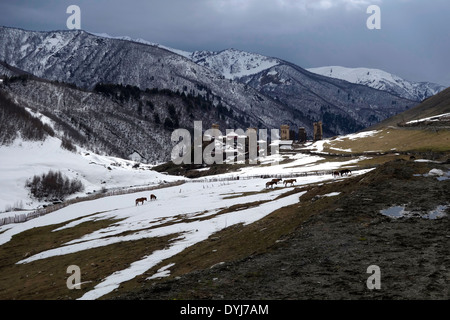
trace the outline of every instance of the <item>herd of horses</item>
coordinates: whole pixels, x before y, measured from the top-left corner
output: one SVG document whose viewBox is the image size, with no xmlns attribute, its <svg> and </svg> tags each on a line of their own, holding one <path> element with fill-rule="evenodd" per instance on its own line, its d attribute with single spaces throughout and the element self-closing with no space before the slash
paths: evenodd
<svg viewBox="0 0 450 320">
<path fill-rule="evenodd" d="M 337 171 L 333 171 L 332 173 L 333 177 L 346 176 L 351 175 L 351 170 L 347 169 L 342 169 L 344 170 Z M 266 183 L 266 188 L 273 187 L 283 180 L 279 178 L 276 178 L 269 181 Z M 298 182 L 295 180 L 297 179 L 287 179 L 283 181 L 285 187 L 288 185 L 294 186 L 294 183 Z"/>
<path fill-rule="evenodd" d="M 139 204 L 139 203 L 143 205 L 144 203 L 144 201 L 148 201 L 146 197 L 140 197 L 142 198 L 137 198 L 135 201 L 135 205 L 138 206 Z M 153 194 L 151 194 L 150 197 L 150 201 L 156 200 L 158 198 Z"/>
<path fill-rule="evenodd" d="M 332 173 L 333 177 L 335 177 L 347 175 L 351 175 L 351 171 L 348 169 L 342 169 L 344 170 L 337 171 L 333 171 Z M 266 183 L 266 188 L 272 187 L 272 188 L 280 182 L 282 182 L 282 178 L 275 178 Z M 285 179 L 283 182 L 285 187 L 288 185 L 293 186 L 298 181 L 295 179 Z M 146 197 L 140 197 L 142 198 L 137 198 L 135 201 L 135 205 L 138 206 L 139 204 L 143 205 L 144 201 L 148 201 Z M 150 201 L 156 200 L 157 198 L 154 194 L 150 194 Z"/>
<path fill-rule="evenodd" d="M 333 173 L 333 177 L 346 176 L 351 175 L 352 171 L 348 169 L 344 169 L 339 171 L 334 171 Z"/>
<path fill-rule="evenodd" d="M 273 186 L 279 184 L 277 183 L 282 181 L 282 179 L 278 178 L 274 179 L 272 179 L 272 180 L 266 183 L 266 188 L 272 187 L 273 189 Z M 296 179 L 286 179 L 288 180 L 284 180 L 283 184 L 284 182 L 285 188 L 289 183 L 292 187 L 296 181 Z"/>
</svg>

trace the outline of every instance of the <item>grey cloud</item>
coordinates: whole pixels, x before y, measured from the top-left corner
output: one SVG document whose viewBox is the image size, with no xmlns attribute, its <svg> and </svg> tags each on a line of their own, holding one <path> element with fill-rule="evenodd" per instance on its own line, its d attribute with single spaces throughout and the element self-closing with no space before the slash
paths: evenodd
<svg viewBox="0 0 450 320">
<path fill-rule="evenodd" d="M 429 81 L 450 85 L 448 54 L 450 50 L 448 38 L 450 23 L 447 17 L 450 10 L 450 2 L 446 0 L 383 0 L 177 0 L 165 1 L 131 0 L 127 1 L 109 0 L 28 1 L 20 0 L 12 2 L 0 1 L 0 24 L 34 30 L 45 30 L 64 29 L 67 16 L 65 9 L 72 4 L 78 4 L 82 11 L 82 28 L 88 31 L 118 36 L 125 35 L 136 38 L 141 38 L 183 50 L 222 50 L 230 47 L 282 58 L 306 68 L 329 65 L 341 65 L 349 67 L 369 67 L 382 69 L 413 81 Z M 366 12 L 368 4 L 378 4 L 381 9 L 382 30 L 367 30 L 366 21 L 369 16 Z"/>
</svg>

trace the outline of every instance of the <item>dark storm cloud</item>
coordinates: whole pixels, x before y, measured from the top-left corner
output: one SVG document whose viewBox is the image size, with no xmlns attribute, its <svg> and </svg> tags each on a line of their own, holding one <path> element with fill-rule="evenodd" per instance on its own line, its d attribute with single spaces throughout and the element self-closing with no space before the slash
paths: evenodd
<svg viewBox="0 0 450 320">
<path fill-rule="evenodd" d="M 8 26 L 34 30 L 66 29 L 66 8 L 73 3 L 81 8 L 81 28 L 90 32 L 105 33 L 116 36 L 125 35 L 135 38 L 141 38 L 186 51 L 203 50 L 220 50 L 232 47 L 285 59 L 306 68 L 328 65 L 340 65 L 350 67 L 369 67 L 382 69 L 413 81 L 429 81 L 450 85 L 450 69 L 448 59 L 450 51 L 450 23 L 447 18 L 450 11 L 450 2 L 446 0 L 423 1 L 419 0 L 175 0 L 165 1 L 131 0 L 127 1 L 107 0 L 64 1 L 12 1 L 0 3 L 0 24 Z M 368 30 L 365 21 L 371 15 L 366 13 L 367 7 L 376 3 L 381 9 L 381 30 Z"/>
</svg>

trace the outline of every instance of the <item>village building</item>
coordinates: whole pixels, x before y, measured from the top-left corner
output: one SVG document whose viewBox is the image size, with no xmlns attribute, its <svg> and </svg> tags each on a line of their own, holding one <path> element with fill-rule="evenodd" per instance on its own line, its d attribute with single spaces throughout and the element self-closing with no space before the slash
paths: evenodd
<svg viewBox="0 0 450 320">
<path fill-rule="evenodd" d="M 298 142 L 301 143 L 305 143 L 307 140 L 307 136 L 306 129 L 304 127 L 300 127 L 299 129 L 298 136 Z"/>
<path fill-rule="evenodd" d="M 312 125 L 314 125 L 313 137 L 314 141 L 322 140 L 323 138 L 322 122 L 320 121 L 318 122 L 316 122 Z"/>
<path fill-rule="evenodd" d="M 290 134 L 289 125 L 281 125 L 281 140 L 290 140 Z"/>
</svg>

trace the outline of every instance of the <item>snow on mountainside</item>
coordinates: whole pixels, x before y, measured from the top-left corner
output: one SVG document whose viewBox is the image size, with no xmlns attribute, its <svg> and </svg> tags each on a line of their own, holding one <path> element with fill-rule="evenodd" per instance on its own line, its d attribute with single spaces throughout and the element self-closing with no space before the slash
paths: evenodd
<svg viewBox="0 0 450 320">
<path fill-rule="evenodd" d="M 117 84 L 136 86 L 142 90 L 149 88 L 166 89 L 209 98 L 216 106 L 220 104 L 237 117 L 245 120 L 246 127 L 262 125 L 269 127 L 278 127 L 281 123 L 293 118 L 292 110 L 264 96 L 254 89 L 237 82 L 231 82 L 215 72 L 194 62 L 186 57 L 163 48 L 137 42 L 95 36 L 80 30 L 68 31 L 39 32 L 0 27 L 0 49 L 0 60 L 4 60 L 7 64 L 44 79 L 74 84 L 83 89 L 92 90 L 98 83 Z"/>
<path fill-rule="evenodd" d="M 338 66 L 327 66 L 325 67 L 311 68 L 307 69 L 308 71 L 325 76 L 343 80 L 353 83 L 365 85 L 377 89 L 387 91 L 405 98 L 415 101 L 421 101 L 440 92 L 445 89 L 445 87 L 437 84 L 426 82 L 412 82 L 401 78 L 397 76 L 379 69 L 361 68 L 350 68 Z"/>
<path fill-rule="evenodd" d="M 90 33 L 96 36 L 113 39 L 130 41 L 149 45 L 167 50 L 185 57 L 200 65 L 205 67 L 225 77 L 225 78 L 234 80 L 246 76 L 252 75 L 260 72 L 279 64 L 280 62 L 278 59 L 265 56 L 256 53 L 252 53 L 234 49 L 232 48 L 216 52 L 217 51 L 200 51 L 190 52 L 169 47 L 156 43 L 151 42 L 140 38 L 134 39 L 128 36 L 114 36 L 104 33 Z"/>
<path fill-rule="evenodd" d="M 106 38 L 119 40 L 123 40 L 135 42 L 152 46 L 164 49 L 180 55 L 190 59 L 193 53 L 185 51 L 169 47 L 156 43 L 151 42 L 141 38 L 132 38 L 128 36 L 112 36 L 106 33 L 99 33 L 87 32 L 95 36 Z"/>
<path fill-rule="evenodd" d="M 127 37 L 120 39 L 93 35 L 84 31 L 62 31 L 40 32 L 0 27 L 0 57 L 6 64 L 45 79 L 73 84 L 85 90 L 92 90 L 98 83 L 136 86 L 142 90 L 149 88 L 165 89 L 195 96 L 200 96 L 209 101 L 223 114 L 238 119 L 242 127 L 277 128 L 288 123 L 295 132 L 298 127 L 305 127 L 311 137 L 313 121 L 324 121 L 324 135 L 330 136 L 358 131 L 414 106 L 415 102 L 387 92 L 311 73 L 300 67 L 286 61 L 232 49 L 216 52 L 174 53 L 174 50 L 140 40 L 133 40 Z"/>
<path fill-rule="evenodd" d="M 227 79 L 235 80 L 245 76 L 253 75 L 270 68 L 281 63 L 278 59 L 267 57 L 259 54 L 242 51 L 234 49 L 229 49 L 218 52 L 204 51 L 197 51 L 192 53 L 191 57 L 193 61 L 212 70 L 217 72 L 222 75 Z"/>
</svg>

